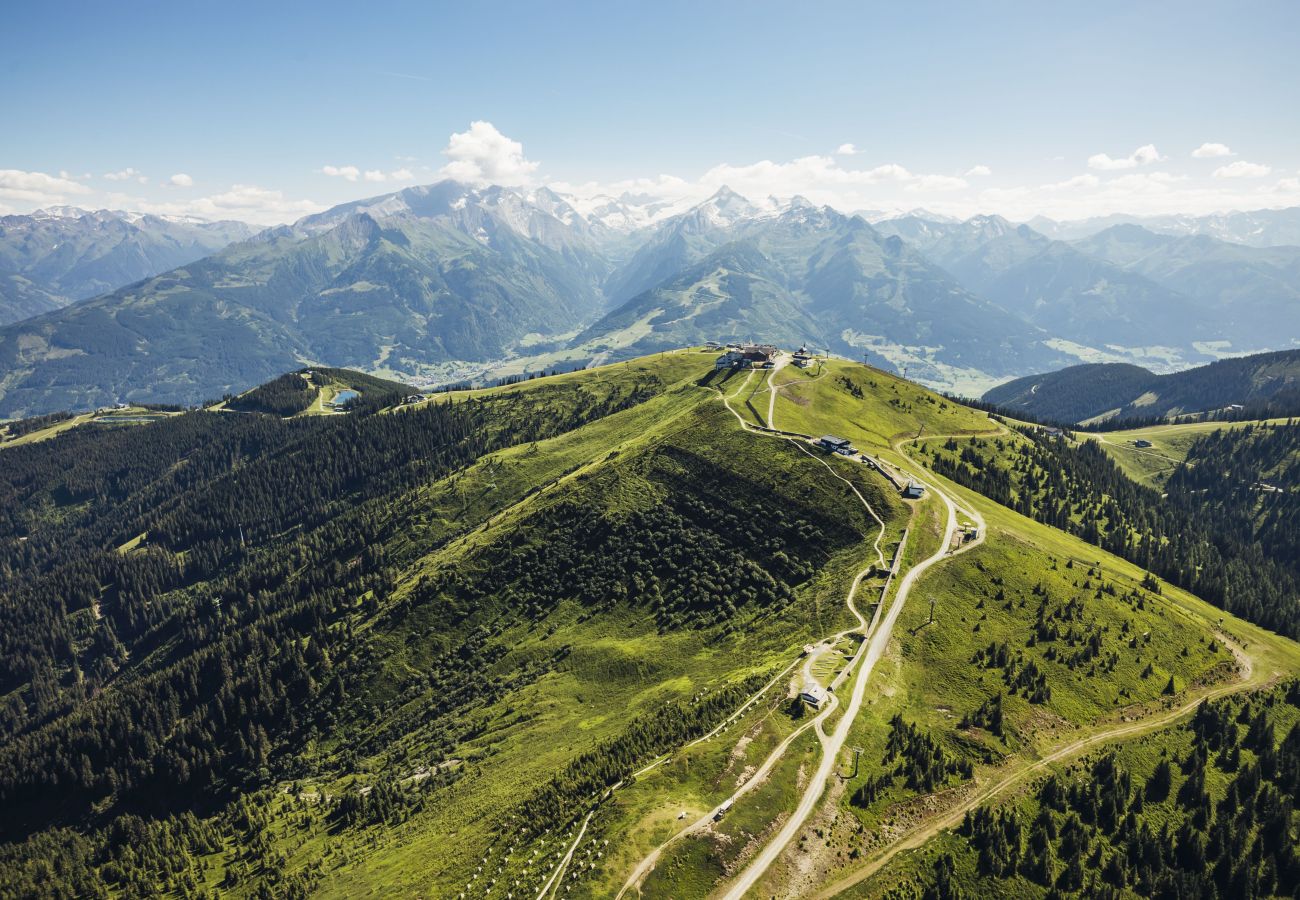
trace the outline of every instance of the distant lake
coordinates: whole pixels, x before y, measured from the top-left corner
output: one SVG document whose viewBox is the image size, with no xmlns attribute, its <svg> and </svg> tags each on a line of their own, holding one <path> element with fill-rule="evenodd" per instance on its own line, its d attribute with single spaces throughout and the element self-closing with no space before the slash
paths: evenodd
<svg viewBox="0 0 1300 900">
<path fill-rule="evenodd" d="M 334 398 L 332 402 L 335 405 L 340 406 L 344 405 L 360 396 L 359 392 L 352 390 L 342 390 Z"/>
</svg>

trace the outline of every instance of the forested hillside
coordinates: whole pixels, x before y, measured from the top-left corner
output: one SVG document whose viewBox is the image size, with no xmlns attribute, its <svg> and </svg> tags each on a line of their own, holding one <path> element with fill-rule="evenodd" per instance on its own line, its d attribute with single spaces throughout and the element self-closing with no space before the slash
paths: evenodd
<svg viewBox="0 0 1300 900">
<path fill-rule="evenodd" d="M 770 650 L 800 644 L 823 614 L 810 606 L 809 586 L 840 581 L 871 523 L 860 510 L 828 519 L 819 513 L 844 501 L 845 488 L 794 447 L 754 456 L 753 440 L 716 437 L 723 412 L 695 382 L 712 368 L 695 355 L 447 397 L 389 412 L 289 419 L 199 411 L 133 429 L 68 431 L 41 445 L 5 449 L 0 526 L 0 801 L 5 809 L 0 881 L 40 893 L 196 892 L 202 888 L 298 895 L 325 880 L 338 892 L 367 875 L 355 861 L 374 854 L 393 859 L 477 816 L 459 846 L 440 850 L 435 874 L 402 866 L 394 886 L 464 879 L 512 816 L 526 814 L 536 831 L 568 821 L 588 795 L 669 745 L 702 733 L 766 676 Z M 573 717 L 584 707 L 602 723 L 573 740 Z M 711 648 L 742 641 L 748 651 L 719 666 Z M 49 869 L 50 848 L 77 864 Z M 424 817 L 415 835 L 396 827 L 411 816 Z M 749 524 L 756 509 L 765 510 L 762 532 Z M 540 719 L 512 709 L 551 709 Z"/>
<path fill-rule="evenodd" d="M 1293 415 L 1300 411 L 1300 351 L 1284 351 L 1233 358 L 1171 374 L 1157 375 L 1141 367 L 1116 363 L 1073 366 L 1056 372 L 1015 379 L 985 392 L 982 399 L 1014 415 L 1022 411 L 1039 420 L 1078 423 L 1097 419 L 1112 423 L 1158 421 L 1172 416 L 1221 411 L 1233 406 L 1245 407 L 1234 415 L 1257 418 Z"/>
<path fill-rule="evenodd" d="M 1294 836 L 1295 806 L 1300 800 L 1300 684 L 1294 681 L 1253 698 L 1216 700 L 1201 706 L 1190 720 L 1167 733 L 1096 753 L 1084 762 L 1039 779 L 1018 801 L 981 807 L 966 815 L 956 834 L 928 849 L 919 875 L 924 897 L 945 900 L 968 896 L 1218 898 L 1294 897 L 1300 871 Z"/>
<path fill-rule="evenodd" d="M 244 412 L 257 412 L 284 417 L 298 415 L 312 408 L 323 411 L 323 402 L 333 402 L 343 390 L 357 394 L 343 404 L 351 411 L 363 414 L 392 406 L 417 393 L 416 389 L 408 385 L 352 370 L 323 367 L 314 367 L 288 373 L 227 401 L 226 408 Z"/>
<path fill-rule="evenodd" d="M 1008 501 L 1043 519 L 1047 486 L 1099 532 L 1060 522 L 1164 575 L 1165 556 L 1116 539 L 1138 527 L 1189 542 L 1210 539 L 1114 473 L 1108 456 L 995 429 L 989 417 L 869 366 L 827 359 L 811 370 L 714 372 L 711 354 L 690 350 L 595 369 L 410 400 L 406 388 L 336 369 L 312 369 L 312 377 L 362 392 L 347 415 L 300 415 L 299 372 L 250 393 L 270 414 L 241 414 L 218 406 L 127 427 L 76 426 L 0 454 L 0 884 L 13 896 L 352 896 L 378 888 L 398 895 L 530 895 L 611 896 L 683 816 L 704 816 L 709 828 L 668 847 L 639 883 L 644 896 L 702 896 L 734 877 L 796 806 L 819 743 L 798 684 L 846 675 L 885 612 L 899 620 L 866 702 L 844 727 L 855 762 L 825 753 L 840 774 L 800 839 L 786 847 L 761 888 L 806 893 L 808 871 L 829 882 L 896 837 L 920 805 L 949 802 L 985 779 L 1029 764 L 1058 745 L 1212 691 L 1232 690 L 1291 662 L 1272 637 L 1232 618 L 1216 632 L 1204 605 L 1157 577 L 1065 535 L 959 496 L 950 535 L 937 481 L 921 501 L 900 500 L 891 466 L 828 455 L 756 423 L 816 434 L 838 429 L 868 451 L 906 463 L 898 447 L 921 436 L 920 459 L 942 474 L 964 466 L 1008 487 Z M 1198 447 L 1205 473 L 1239 454 L 1253 477 L 1290 486 L 1295 437 L 1289 429 L 1240 429 L 1239 445 Z M 1283 507 L 1266 517 L 1223 488 L 1217 519 L 1250 516 L 1268 554 L 1286 554 Z M 1255 592 L 1224 591 L 1224 607 L 1283 629 L 1294 624 L 1260 582 Z M 901 573 L 937 561 L 922 590 L 903 607 L 890 559 Z M 1238 545 L 1169 549 L 1231 568 Z M 1244 633 L 1261 656 L 1256 676 L 1238 663 Z M 721 820 L 707 810 L 752 786 Z M 989 464 L 995 450 L 1016 462 L 1004 471 Z M 1085 863 L 1085 884 L 1105 860 Z"/>
</svg>

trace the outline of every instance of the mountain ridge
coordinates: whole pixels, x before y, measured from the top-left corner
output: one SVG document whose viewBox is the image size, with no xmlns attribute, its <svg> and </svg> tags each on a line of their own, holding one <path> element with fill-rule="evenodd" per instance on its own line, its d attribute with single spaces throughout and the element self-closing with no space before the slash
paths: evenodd
<svg viewBox="0 0 1300 900">
<path fill-rule="evenodd" d="M 213 255 L 69 307 L 22 276 L 9 277 L 7 290 L 38 317 L 0 327 L 0 417 L 120 401 L 182 396 L 190 403 L 242 389 L 284 369 L 310 363 L 348 366 L 427 385 L 620 358 L 706 338 L 683 314 L 644 321 L 648 303 L 665 302 L 683 312 L 694 294 L 685 275 L 722 246 L 749 241 L 766 260 L 753 275 L 730 280 L 753 310 L 778 332 L 753 337 L 799 343 L 813 339 L 840 356 L 861 357 L 962 394 L 982 391 L 999 380 L 1082 361 L 1120 360 L 1168 370 L 1234 351 L 1262 349 L 1299 326 L 1300 267 L 1287 248 L 1251 249 L 1189 237 L 1182 254 L 1206 253 L 1201 265 L 1159 266 L 1132 248 L 1120 253 L 1117 241 L 1070 245 L 998 216 L 927 220 L 925 210 L 872 223 L 798 197 L 751 201 L 725 186 L 693 206 L 628 194 L 599 215 L 589 203 L 548 188 L 512 188 L 446 180 L 358 200 L 262 232 Z M 643 334 L 633 339 L 625 330 L 630 321 L 642 321 Z M 769 305 L 770 316 L 750 306 L 756 298 Z"/>
<path fill-rule="evenodd" d="M 250 238 L 259 230 L 236 221 L 215 221 L 112 210 L 85 210 L 74 207 L 55 207 L 24 215 L 0 215 L 0 326 L 97 296 L 210 255 L 231 244 Z"/>
<path fill-rule="evenodd" d="M 1291 408 L 1300 405 L 1300 350 L 1287 350 L 1227 359 L 1184 371 L 1160 375 L 1138 366 L 1123 364 L 1088 364 L 1070 367 L 1055 372 L 1016 379 L 987 391 L 981 399 L 1013 413 L 1021 410 L 1041 419 L 1069 422 L 1140 420 L 1221 410 L 1234 405 L 1253 406 L 1282 403 Z"/>
</svg>

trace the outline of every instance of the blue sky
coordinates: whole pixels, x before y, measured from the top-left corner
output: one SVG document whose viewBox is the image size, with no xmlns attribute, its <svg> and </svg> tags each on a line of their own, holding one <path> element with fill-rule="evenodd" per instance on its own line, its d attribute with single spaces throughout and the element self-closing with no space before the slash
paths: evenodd
<svg viewBox="0 0 1300 900">
<path fill-rule="evenodd" d="M 544 3 L 457 4 L 29 3 L 8 10 L 0 41 L 0 210 L 17 211 L 63 202 L 282 221 L 331 204 L 441 177 L 451 134 L 462 134 L 458 172 L 532 184 L 555 183 L 585 195 L 633 188 L 691 197 L 726 181 L 744 193 L 800 193 L 850 209 L 924 207 L 961 214 L 978 211 L 1069 216 L 1115 211 L 1166 212 L 1300 204 L 1300 55 L 1295 52 L 1300 6 L 1294 3 L 967 3 Z M 1220 155 L 1191 155 L 1204 144 L 1222 144 Z"/>
</svg>

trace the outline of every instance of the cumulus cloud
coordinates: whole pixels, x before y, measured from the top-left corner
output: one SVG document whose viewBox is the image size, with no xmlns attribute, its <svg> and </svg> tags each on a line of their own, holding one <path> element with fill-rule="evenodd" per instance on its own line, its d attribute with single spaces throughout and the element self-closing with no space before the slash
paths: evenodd
<svg viewBox="0 0 1300 900">
<path fill-rule="evenodd" d="M 209 220 L 233 219 L 257 225 L 275 225 L 295 221 L 303 216 L 323 211 L 327 206 L 310 200 L 289 198 L 282 191 L 244 184 L 234 184 L 226 191 L 192 199 L 161 202 L 142 197 L 110 192 L 105 198 L 111 207 L 162 215 L 183 215 Z"/>
<path fill-rule="evenodd" d="M 846 156 L 858 155 L 861 151 L 852 143 L 843 143 L 835 151 L 835 155 Z"/>
<path fill-rule="evenodd" d="M 382 183 L 388 181 L 406 181 L 413 180 L 414 176 L 410 169 L 404 167 L 390 172 L 386 172 L 380 169 L 368 169 L 363 171 L 359 167 L 350 165 L 344 166 L 325 165 L 318 172 L 327 176 L 341 178 L 350 182 L 362 181 L 372 183 Z"/>
<path fill-rule="evenodd" d="M 1267 176 L 1272 172 L 1272 168 L 1266 165 L 1253 163 L 1242 160 L 1238 160 L 1213 170 L 1214 178 L 1255 178 Z"/>
<path fill-rule="evenodd" d="M 1201 145 L 1192 151 L 1191 156 L 1198 159 L 1209 158 L 1229 157 L 1235 155 L 1227 145 L 1220 143 L 1216 143 L 1206 142 Z"/>
<path fill-rule="evenodd" d="M 332 177 L 340 177 L 351 182 L 356 182 L 360 176 L 360 170 L 355 166 L 350 165 L 342 166 L 324 165 L 320 171 L 324 175 Z"/>
<path fill-rule="evenodd" d="M 979 164 L 972 167 L 965 172 L 965 177 L 984 177 L 992 175 L 992 170 L 986 165 Z"/>
<path fill-rule="evenodd" d="M 1132 169 L 1144 165 L 1164 160 L 1152 143 L 1140 147 L 1127 157 L 1113 158 L 1104 153 L 1095 154 L 1088 158 L 1088 167 L 1093 169 L 1102 171 Z"/>
<path fill-rule="evenodd" d="M 106 173 L 102 176 L 106 180 L 118 182 L 123 181 L 134 180 L 141 184 L 146 184 L 149 179 L 131 166 L 119 171 Z"/>
<path fill-rule="evenodd" d="M 91 192 L 87 186 L 80 183 L 65 172 L 53 177 L 47 173 L 14 169 L 0 169 L 0 198 L 22 204 L 37 206 L 62 204 L 71 196 L 84 195 Z"/>
<path fill-rule="evenodd" d="M 532 183 L 540 164 L 525 157 L 522 144 L 503 135 L 491 122 L 474 120 L 467 131 L 452 134 L 443 153 L 450 161 L 439 171 L 443 177 L 474 183 L 486 183 L 504 185 L 519 185 Z"/>
<path fill-rule="evenodd" d="M 190 175 L 183 173 L 178 173 L 172 175 L 166 182 L 167 186 L 182 187 L 192 187 L 194 182 Z"/>
</svg>

